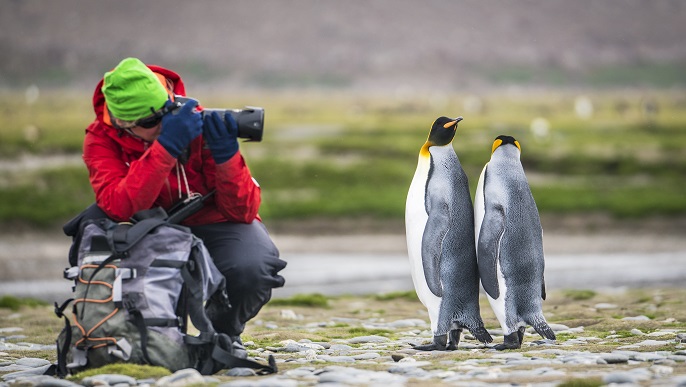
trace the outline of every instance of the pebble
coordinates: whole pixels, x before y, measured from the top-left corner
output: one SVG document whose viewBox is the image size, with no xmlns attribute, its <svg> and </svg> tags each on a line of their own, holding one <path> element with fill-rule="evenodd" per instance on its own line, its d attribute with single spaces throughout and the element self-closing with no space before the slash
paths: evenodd
<svg viewBox="0 0 686 387">
<path fill-rule="evenodd" d="M 156 386 L 175 387 L 181 387 L 196 384 L 203 384 L 205 381 L 204 377 L 195 369 L 182 369 L 170 375 L 160 378 L 155 384 Z"/>
<path fill-rule="evenodd" d="M 81 384 L 87 387 L 105 386 L 109 386 L 121 384 L 126 385 L 134 385 L 137 383 L 135 378 L 126 375 L 112 374 L 102 374 L 84 378 L 81 382 Z"/>
<path fill-rule="evenodd" d="M 497 351 L 492 348 L 494 344 L 483 345 L 468 334 L 464 334 L 457 351 L 416 351 L 409 345 L 430 342 L 432 337 L 427 321 L 420 319 L 406 319 L 384 322 L 381 317 L 367 320 L 339 318 L 308 325 L 313 330 L 343 322 L 350 325 L 391 331 L 392 335 L 364 335 L 345 340 L 339 339 L 323 342 L 285 340 L 272 347 L 261 348 L 253 342 L 245 342 L 251 356 L 273 354 L 278 364 L 291 363 L 290 370 L 281 370 L 278 375 L 257 376 L 254 370 L 247 368 L 236 368 L 224 371 L 222 375 L 236 378 L 226 382 L 202 375 L 193 369 L 182 370 L 157 380 L 138 380 L 124 375 L 102 374 L 83 379 L 80 384 L 43 375 L 50 364 L 47 360 L 25 355 L 37 350 L 55 350 L 55 346 L 27 343 L 7 343 L 6 338 L 23 330 L 18 327 L 3 328 L 0 338 L 0 387 L 151 386 L 165 386 L 180 387 L 192 385 L 213 384 L 221 387 L 260 386 L 295 387 L 299 385 L 356 386 L 378 385 L 401 386 L 409 384 L 435 384 L 512 386 L 510 380 L 526 381 L 535 386 L 553 386 L 563 380 L 597 378 L 608 384 L 637 385 L 641 384 L 686 386 L 683 364 L 686 360 L 686 350 L 681 343 L 686 341 L 685 329 L 665 329 L 647 333 L 637 328 L 630 329 L 632 337 L 601 338 L 585 335 L 583 326 L 571 327 L 561 324 L 549 324 L 555 332 L 573 334 L 573 338 L 562 341 L 542 340 L 531 328 L 527 330 L 523 351 Z M 615 349 L 607 352 L 590 352 L 599 343 L 615 345 Z M 280 319 L 300 321 L 300 316 L 289 310 L 283 310 Z M 646 316 L 624 318 L 628 321 L 646 321 Z M 596 309 L 612 309 L 610 305 L 596 304 Z M 622 340 L 633 341 L 637 339 L 641 342 L 622 345 Z M 264 320 L 262 327 L 277 326 Z"/>
<path fill-rule="evenodd" d="M 622 318 L 622 320 L 627 321 L 650 321 L 650 318 L 644 315 L 640 315 L 638 316 L 634 316 L 626 317 Z"/>
<path fill-rule="evenodd" d="M 609 303 L 599 303 L 595 305 L 594 308 L 600 310 L 617 309 L 618 307 L 617 305 Z"/>
</svg>

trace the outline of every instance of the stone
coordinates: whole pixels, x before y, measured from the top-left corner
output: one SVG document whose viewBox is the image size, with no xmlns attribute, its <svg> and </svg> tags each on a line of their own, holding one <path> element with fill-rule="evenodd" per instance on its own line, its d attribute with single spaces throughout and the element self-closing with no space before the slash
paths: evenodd
<svg viewBox="0 0 686 387">
<path fill-rule="evenodd" d="M 27 369 L 2 375 L 3 380 L 10 381 L 22 377 L 36 375 L 43 375 L 47 369 L 51 366 L 49 365 L 39 367 Z"/>
<path fill-rule="evenodd" d="M 262 378 L 258 380 L 252 379 L 242 380 L 238 380 L 225 383 L 219 385 L 216 387 L 297 387 L 298 383 L 297 381 L 290 379 L 286 379 L 280 376 L 274 376 L 270 377 Z"/>
<path fill-rule="evenodd" d="M 381 355 L 379 353 L 373 352 L 367 352 L 359 354 L 351 356 L 356 360 L 369 360 L 379 358 Z"/>
<path fill-rule="evenodd" d="M 629 383 L 633 384 L 637 383 L 637 379 L 634 376 L 627 372 L 612 372 L 603 376 L 603 383 L 610 384 L 614 383 L 619 384 Z"/>
<path fill-rule="evenodd" d="M 374 343 L 383 343 L 390 342 L 390 339 L 386 337 L 375 335 L 371 335 L 369 336 L 361 336 L 352 338 L 347 341 L 351 344 Z"/>
<path fill-rule="evenodd" d="M 0 333 L 8 333 L 19 332 L 23 331 L 23 328 L 19 327 L 8 327 L 4 328 L 0 328 Z"/>
<path fill-rule="evenodd" d="M 550 323 L 549 322 L 549 326 L 554 332 L 565 331 L 571 329 L 567 326 L 562 324 Z"/>
<path fill-rule="evenodd" d="M 177 371 L 171 375 L 160 378 L 155 384 L 156 386 L 175 387 L 187 386 L 187 385 L 204 383 L 204 378 L 197 370 L 188 368 L 190 369 L 184 369 Z"/>
<path fill-rule="evenodd" d="M 322 355 L 318 355 L 316 359 L 321 360 L 328 362 L 337 363 L 354 363 L 355 361 L 354 357 L 348 356 L 338 356 Z"/>
<path fill-rule="evenodd" d="M 609 303 L 599 303 L 595 305 L 594 308 L 600 310 L 617 309 L 618 307 L 617 305 Z"/>
<path fill-rule="evenodd" d="M 293 310 L 287 309 L 285 309 L 280 311 L 280 317 L 285 320 L 295 320 L 302 319 L 302 316 L 298 316 Z"/>
<path fill-rule="evenodd" d="M 253 369 L 240 367 L 236 367 L 228 370 L 225 374 L 227 376 L 240 377 L 255 376 L 257 375 L 255 371 Z"/>
<path fill-rule="evenodd" d="M 301 378 L 314 377 L 313 371 L 315 370 L 314 368 L 310 367 L 301 367 L 295 369 L 286 371 L 284 374 L 286 376 L 296 378 Z"/>
<path fill-rule="evenodd" d="M 329 349 L 330 351 L 335 352 L 347 352 L 352 350 L 354 348 L 350 346 L 343 344 L 334 344 L 329 347 Z"/>
<path fill-rule="evenodd" d="M 84 378 L 81 382 L 84 386 L 90 387 L 101 386 L 124 384 L 132 386 L 137 384 L 135 378 L 126 375 L 114 374 L 102 374 Z"/>
<path fill-rule="evenodd" d="M 611 353 L 604 353 L 599 356 L 608 364 L 616 364 L 627 363 L 629 359 L 629 357 L 625 355 L 621 354 Z"/>
<path fill-rule="evenodd" d="M 672 344 L 672 342 L 665 341 L 659 340 L 645 340 L 643 341 L 638 343 L 635 345 L 642 346 L 662 346 Z"/>
<path fill-rule="evenodd" d="M 18 359 L 15 364 L 23 366 L 31 367 L 33 368 L 51 364 L 51 362 L 47 360 L 39 358 L 21 358 L 23 359 Z"/>
<path fill-rule="evenodd" d="M 83 386 L 67 380 L 55 378 L 51 376 L 43 375 L 38 375 L 34 376 L 19 377 L 11 381 L 11 384 L 7 384 L 7 386 L 14 387 L 79 387 Z"/>
<path fill-rule="evenodd" d="M 650 318 L 644 315 L 640 315 L 638 316 L 634 316 L 626 317 L 622 318 L 622 320 L 627 321 L 650 321 Z"/>
<path fill-rule="evenodd" d="M 652 365 L 649 369 L 654 373 L 656 377 L 660 377 L 660 378 L 668 376 L 673 374 L 674 370 L 674 368 L 669 366 L 661 365 Z"/>
<path fill-rule="evenodd" d="M 389 327 L 396 328 L 418 327 L 422 327 L 427 325 L 427 324 L 424 320 L 418 319 L 405 319 L 401 320 L 397 320 L 392 322 L 388 324 Z"/>
</svg>

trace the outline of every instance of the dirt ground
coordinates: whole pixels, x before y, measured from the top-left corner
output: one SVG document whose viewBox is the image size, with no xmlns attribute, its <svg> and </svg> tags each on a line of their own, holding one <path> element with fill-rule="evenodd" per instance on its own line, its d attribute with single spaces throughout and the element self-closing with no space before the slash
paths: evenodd
<svg viewBox="0 0 686 387">
<path fill-rule="evenodd" d="M 676 217 L 653 217 L 645 219 L 617 219 L 597 214 L 584 215 L 542 216 L 545 254 L 641 253 L 684 252 L 686 260 L 686 216 Z M 404 224 L 402 220 L 363 219 L 315 219 L 292 221 L 264 221 L 281 253 L 407 253 Z M 7 271 L 1 270 L 3 262 L 14 261 L 40 261 L 65 259 L 71 242 L 70 238 L 63 235 L 60 229 L 37 231 L 20 227 L 13 229 L 8 225 L 3 225 L 0 234 L 0 280 L 8 278 Z"/>
</svg>

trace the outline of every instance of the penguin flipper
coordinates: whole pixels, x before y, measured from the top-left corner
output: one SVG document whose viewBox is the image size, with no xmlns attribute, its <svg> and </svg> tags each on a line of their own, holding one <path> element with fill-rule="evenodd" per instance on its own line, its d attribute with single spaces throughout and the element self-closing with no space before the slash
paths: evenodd
<svg viewBox="0 0 686 387">
<path fill-rule="evenodd" d="M 422 263 L 427 284 L 432 293 L 438 297 L 442 297 L 442 286 L 440 278 L 440 264 L 442 255 L 444 240 L 448 232 L 449 224 L 448 213 L 447 209 L 442 209 L 436 208 L 429 214 L 422 238 Z"/>
<path fill-rule="evenodd" d="M 541 289 L 541 298 L 544 300 L 546 300 L 546 291 L 545 280 L 546 279 L 542 278 Z"/>
<path fill-rule="evenodd" d="M 499 291 L 497 265 L 499 258 L 502 236 L 505 231 L 505 217 L 504 208 L 500 205 L 496 205 L 491 208 L 486 209 L 483 221 L 481 227 L 477 249 L 478 264 L 482 285 L 485 290 L 492 299 L 499 299 Z"/>
</svg>

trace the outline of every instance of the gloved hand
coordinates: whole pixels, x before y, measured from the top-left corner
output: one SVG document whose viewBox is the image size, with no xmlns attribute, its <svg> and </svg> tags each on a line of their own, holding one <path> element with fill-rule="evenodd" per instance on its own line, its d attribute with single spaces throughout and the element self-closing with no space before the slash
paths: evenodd
<svg viewBox="0 0 686 387">
<path fill-rule="evenodd" d="M 199 136 L 202 132 L 202 122 L 201 113 L 194 111 L 199 102 L 191 99 L 180 108 L 172 112 L 165 115 L 162 119 L 162 131 L 157 140 L 173 157 L 177 158 L 188 146 L 192 140 Z M 168 100 L 165 106 L 169 106 L 172 102 Z"/>
<path fill-rule="evenodd" d="M 238 127 L 236 122 L 229 113 L 225 113 L 223 122 L 217 111 L 213 111 L 209 114 L 205 114 L 204 119 L 204 127 L 203 132 L 204 138 L 211 152 L 216 164 L 220 164 L 230 159 L 238 151 L 239 147 L 237 139 Z"/>
</svg>

